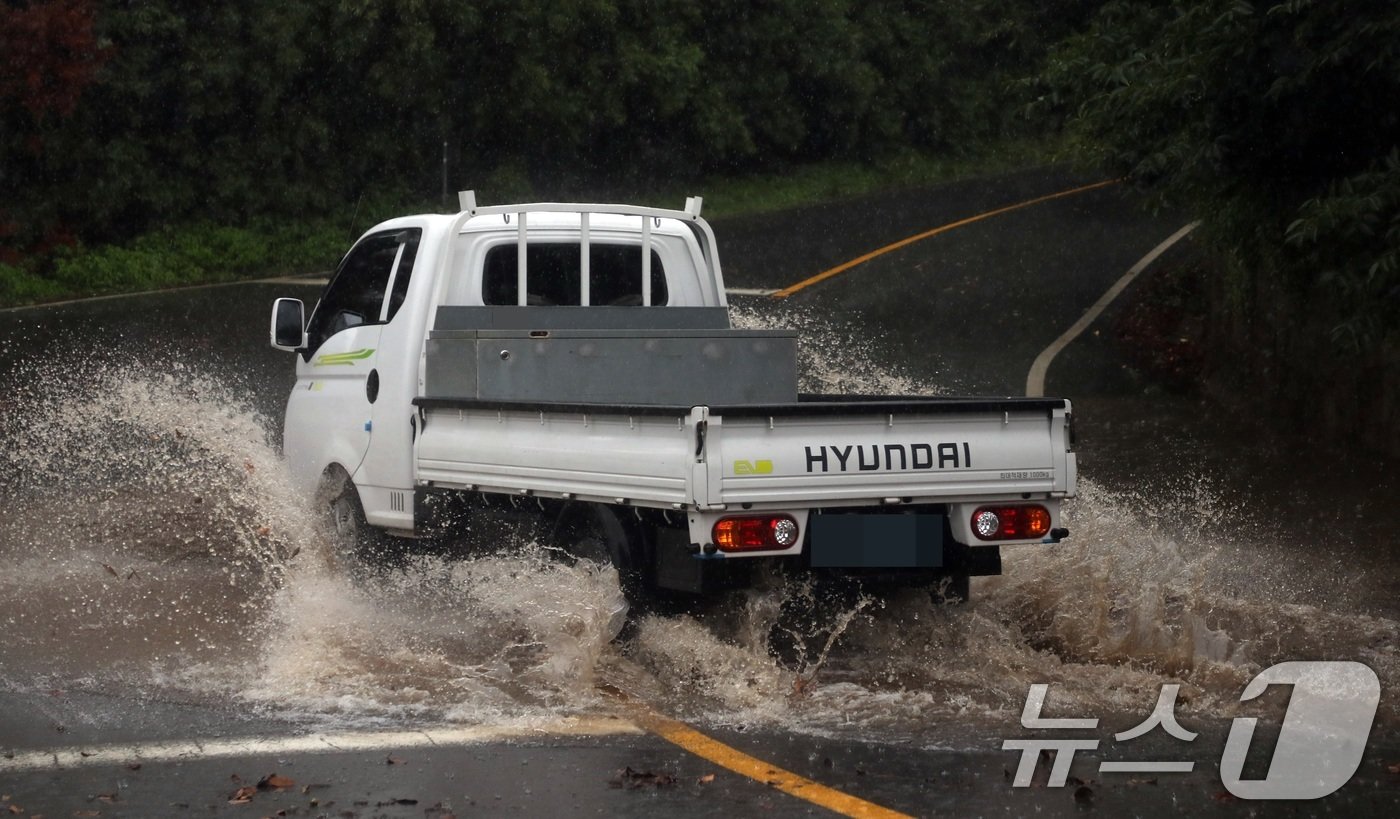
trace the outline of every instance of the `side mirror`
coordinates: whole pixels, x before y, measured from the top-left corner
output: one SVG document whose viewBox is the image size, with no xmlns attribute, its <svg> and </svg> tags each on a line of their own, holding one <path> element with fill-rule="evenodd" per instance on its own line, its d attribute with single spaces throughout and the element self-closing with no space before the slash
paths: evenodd
<svg viewBox="0 0 1400 819">
<path fill-rule="evenodd" d="M 277 349 L 287 351 L 296 351 L 305 347 L 307 342 L 305 327 L 304 305 L 299 299 L 279 298 L 274 303 L 272 313 L 270 331 L 271 346 Z"/>
</svg>

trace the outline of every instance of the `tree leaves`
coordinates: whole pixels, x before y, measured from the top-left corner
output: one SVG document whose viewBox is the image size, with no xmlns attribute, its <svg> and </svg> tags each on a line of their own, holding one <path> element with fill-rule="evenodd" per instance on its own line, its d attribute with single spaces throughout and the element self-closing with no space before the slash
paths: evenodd
<svg viewBox="0 0 1400 819">
<path fill-rule="evenodd" d="M 82 93 L 45 106 L 54 113 L 42 126 L 9 116 L 0 130 L 0 168 L 12 197 L 0 215 L 0 241 L 30 249 L 47 234 L 103 243 L 128 238 L 172 218 L 244 225 L 253 215 L 294 214 L 300 219 L 346 209 L 365 195 L 404 207 L 438 194 L 445 145 L 450 182 L 464 187 L 514 179 L 560 187 L 581 179 L 623 181 L 717 170 L 767 168 L 810 159 L 867 159 L 913 147 L 957 149 L 1020 126 L 1008 101 L 1025 93 L 1009 80 L 1033 72 L 1048 46 L 1101 0 L 1065 0 L 1033 6 L 1000 0 L 948 7 L 909 0 L 652 3 L 645 0 L 589 0 L 562 7 L 548 0 L 445 0 L 282 3 L 258 0 L 232 5 L 191 4 L 169 0 L 129 3 L 52 0 L 27 7 L 75 9 L 57 29 L 63 41 L 102 43 L 60 50 L 69 61 L 54 71 Z M 45 145 L 45 159 L 25 154 L 36 138 Z"/>
<path fill-rule="evenodd" d="M 1148 4 L 1117 1 L 1106 4 L 1087 29 L 1058 46 L 1038 82 L 1041 91 L 1031 113 L 1062 111 L 1086 155 L 1131 179 L 1159 204 L 1184 208 L 1206 219 L 1206 232 L 1235 263 L 1228 267 L 1235 293 L 1283 292 L 1313 317 L 1323 311 L 1351 350 L 1373 349 L 1400 326 L 1394 296 L 1400 270 L 1400 114 L 1393 102 L 1400 94 L 1400 5 L 1363 2 L 1338 15 L 1332 5 L 1310 1 L 1254 4 L 1232 0 L 1193 0 Z M 1241 320 L 1250 321 L 1267 313 L 1245 299 L 1235 303 Z"/>
</svg>

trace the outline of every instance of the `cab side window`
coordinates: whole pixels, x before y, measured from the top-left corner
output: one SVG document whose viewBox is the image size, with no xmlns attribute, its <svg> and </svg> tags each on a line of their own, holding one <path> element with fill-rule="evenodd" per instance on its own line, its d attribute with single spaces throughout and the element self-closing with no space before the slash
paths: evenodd
<svg viewBox="0 0 1400 819">
<path fill-rule="evenodd" d="M 382 323 L 391 320 L 404 300 L 421 232 L 419 228 L 370 235 L 355 246 L 342 262 L 325 294 L 316 308 L 308 326 L 308 357 L 330 337 L 343 330 L 357 326 Z"/>
</svg>

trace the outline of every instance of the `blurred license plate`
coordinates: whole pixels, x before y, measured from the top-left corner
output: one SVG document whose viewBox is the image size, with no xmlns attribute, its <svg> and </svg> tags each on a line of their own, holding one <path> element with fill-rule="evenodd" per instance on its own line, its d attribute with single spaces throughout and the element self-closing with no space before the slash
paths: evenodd
<svg viewBox="0 0 1400 819">
<path fill-rule="evenodd" d="M 888 515 L 853 514 L 812 515 L 809 521 L 811 551 L 810 562 L 814 568 L 935 568 L 943 566 L 943 516 L 934 514 Z"/>
</svg>

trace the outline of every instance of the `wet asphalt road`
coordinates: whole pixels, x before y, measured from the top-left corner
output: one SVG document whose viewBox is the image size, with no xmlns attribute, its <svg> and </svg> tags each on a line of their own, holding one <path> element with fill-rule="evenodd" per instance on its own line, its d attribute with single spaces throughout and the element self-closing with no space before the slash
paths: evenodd
<svg viewBox="0 0 1400 819">
<path fill-rule="evenodd" d="M 346 752 L 277 752 L 147 763 L 70 760 L 66 767 L 0 768 L 0 810 L 16 815 L 187 816 L 700 815 L 830 815 L 824 810 L 690 754 L 650 733 L 591 737 L 539 737 L 468 745 Z M 802 311 L 882 338 L 872 354 L 955 392 L 1019 395 L 1031 360 L 1135 261 L 1181 225 L 1169 216 L 1151 218 L 1134 211 L 1124 191 L 1110 187 L 987 220 L 904 249 L 797 294 L 765 312 Z M 1015 754 L 1000 750 L 1000 737 L 1024 735 L 1011 714 L 1002 725 L 942 726 L 936 747 L 790 736 L 771 730 L 706 729 L 713 737 L 789 771 L 897 811 L 915 815 L 1138 814 L 1233 815 L 1258 809 L 1292 814 L 1391 815 L 1400 800 L 1400 777 L 1384 767 L 1400 761 L 1400 744 L 1393 729 L 1378 732 L 1357 778 L 1335 798 L 1301 805 L 1245 805 L 1223 794 L 1214 765 L 1223 742 L 1223 724 L 1194 725 L 1204 736 L 1193 752 L 1198 771 L 1149 783 L 1094 775 L 1093 754 L 1075 768 L 1089 789 L 1011 788 Z M 250 284 L 0 314 L 0 369 L 35 348 L 61 356 L 82 356 L 95 335 L 125 349 L 170 349 L 207 363 L 215 374 L 248 387 L 259 410 L 275 418 L 293 380 L 289 359 L 266 346 L 266 307 L 277 294 L 315 299 L 308 287 Z M 784 287 L 868 250 L 971 214 L 1098 180 L 1066 172 L 1039 171 L 732 223 L 716 223 L 729 287 Z M 1196 404 L 1153 392 L 1104 335 L 1074 344 L 1050 370 L 1046 393 L 1071 395 L 1083 416 L 1082 437 L 1110 443 L 1086 446 L 1080 458 L 1115 459 L 1102 473 L 1123 480 L 1190 467 L 1227 474 L 1247 454 L 1212 455 L 1213 422 L 1192 423 Z M 146 743 L 273 737 L 305 733 L 305 727 L 201 703 L 24 688 L 0 683 L 0 747 L 13 762 L 37 751 Z M 249 804 L 230 804 L 230 795 L 274 772 L 296 782 L 286 790 L 256 790 Z M 1255 480 L 1277 468 L 1266 448 L 1247 473 Z M 628 769 L 673 777 L 673 781 L 618 776 Z M 1120 464 L 1138 446 L 1144 451 L 1131 467 Z"/>
</svg>

